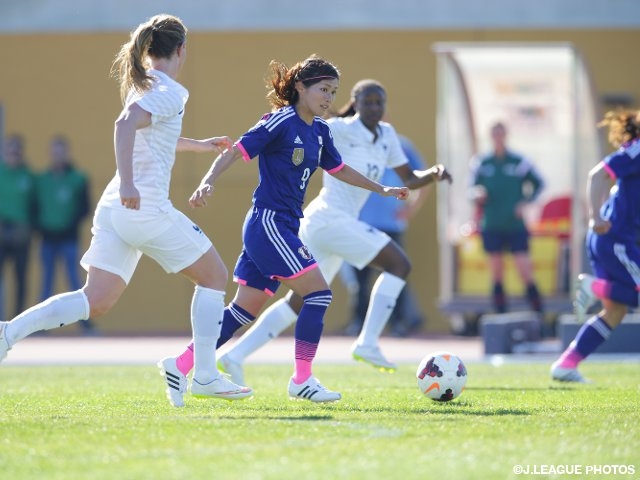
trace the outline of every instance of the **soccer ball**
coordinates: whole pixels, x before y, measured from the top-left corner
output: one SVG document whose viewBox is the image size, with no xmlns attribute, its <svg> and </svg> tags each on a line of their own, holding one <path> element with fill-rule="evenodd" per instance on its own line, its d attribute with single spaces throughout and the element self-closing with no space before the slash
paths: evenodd
<svg viewBox="0 0 640 480">
<path fill-rule="evenodd" d="M 436 401 L 441 401 L 445 402 L 457 398 L 462 392 L 465 386 L 467 379 L 467 372 L 465 366 L 459 357 L 449 352 L 435 352 L 424 357 L 418 367 L 416 374 L 418 387 L 424 395 Z"/>
</svg>

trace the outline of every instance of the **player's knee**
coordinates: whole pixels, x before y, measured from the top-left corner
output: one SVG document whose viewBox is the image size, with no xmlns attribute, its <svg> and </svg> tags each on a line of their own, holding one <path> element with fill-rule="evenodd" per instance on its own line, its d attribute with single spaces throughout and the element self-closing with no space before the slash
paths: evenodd
<svg viewBox="0 0 640 480">
<path fill-rule="evenodd" d="M 409 259 L 405 256 L 401 256 L 389 266 L 390 267 L 384 270 L 393 275 L 403 279 L 406 279 L 410 273 L 412 268 L 412 265 Z"/>
<path fill-rule="evenodd" d="M 332 300 L 332 291 L 329 289 L 325 290 L 321 290 L 313 292 L 305 296 L 303 300 L 305 305 L 313 305 L 317 306 L 328 307 Z"/>
<path fill-rule="evenodd" d="M 291 291 L 286 295 L 286 300 L 290 308 L 297 314 L 299 314 L 304 302 L 303 298 L 297 294 Z"/>
<path fill-rule="evenodd" d="M 96 318 L 108 313 L 115 304 L 117 302 L 117 298 L 112 298 L 104 296 L 96 296 L 86 295 L 90 306 L 90 318 Z"/>
<path fill-rule="evenodd" d="M 104 303 L 98 303 L 100 304 L 95 304 L 91 305 L 90 313 L 90 317 L 92 318 L 96 318 L 101 316 L 109 312 L 112 306 L 108 304 Z"/>
</svg>

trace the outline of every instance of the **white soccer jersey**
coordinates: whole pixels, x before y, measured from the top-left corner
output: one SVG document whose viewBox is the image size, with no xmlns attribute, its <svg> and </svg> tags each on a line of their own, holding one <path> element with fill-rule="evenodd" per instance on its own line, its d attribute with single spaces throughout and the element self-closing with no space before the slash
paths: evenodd
<svg viewBox="0 0 640 480">
<path fill-rule="evenodd" d="M 136 131 L 133 153 L 133 181 L 140 194 L 140 210 L 160 209 L 165 212 L 172 206 L 169 197 L 169 191 L 171 172 L 175 159 L 177 142 L 181 132 L 184 109 L 189 94 L 186 88 L 162 72 L 150 69 L 149 74 L 153 76 L 152 88 L 141 94 L 131 92 L 125 104 L 136 103 L 143 109 L 151 114 L 152 123 L 147 127 Z M 98 204 L 103 206 L 115 208 L 126 208 L 121 205 L 119 192 L 120 178 L 117 172 L 106 188 Z"/>
<path fill-rule="evenodd" d="M 361 121 L 359 115 L 346 118 L 331 118 L 329 122 L 335 145 L 345 163 L 367 177 L 378 182 L 387 167 L 395 168 L 408 162 L 394 128 L 386 122 L 379 122 L 377 141 L 373 142 L 374 136 Z M 305 217 L 318 214 L 327 215 L 327 219 L 333 218 L 337 215 L 347 215 L 356 220 L 371 191 L 353 186 L 334 178 L 331 174 L 323 172 L 323 186 L 318 196 L 311 202 L 305 211 Z"/>
</svg>

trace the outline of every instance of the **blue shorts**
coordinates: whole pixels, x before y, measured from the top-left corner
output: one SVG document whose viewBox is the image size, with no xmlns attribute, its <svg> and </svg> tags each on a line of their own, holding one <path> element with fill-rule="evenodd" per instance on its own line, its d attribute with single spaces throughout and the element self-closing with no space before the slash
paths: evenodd
<svg viewBox="0 0 640 480">
<path fill-rule="evenodd" d="M 611 235 L 598 235 L 589 230 L 586 239 L 586 244 L 587 252 L 594 274 L 599 278 L 628 286 L 635 289 L 640 283 L 640 249 L 634 240 L 621 241 L 612 237 Z"/>
<path fill-rule="evenodd" d="M 488 253 L 499 253 L 508 251 L 514 253 L 529 252 L 529 232 L 526 230 L 519 230 L 517 231 L 486 231 L 482 232 L 482 237 L 484 250 Z"/>
<path fill-rule="evenodd" d="M 234 271 L 234 279 L 237 283 L 249 286 L 266 292 L 272 296 L 280 285 L 280 279 L 294 278 L 318 266 L 314 258 L 298 236 L 300 220 L 283 212 L 260 208 L 254 206 L 247 214 L 243 227 L 243 249 L 237 261 Z"/>
</svg>

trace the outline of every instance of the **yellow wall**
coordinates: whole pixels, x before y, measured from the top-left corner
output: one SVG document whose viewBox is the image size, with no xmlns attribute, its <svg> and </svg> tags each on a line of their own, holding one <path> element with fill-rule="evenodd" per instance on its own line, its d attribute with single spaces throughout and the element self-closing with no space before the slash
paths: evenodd
<svg viewBox="0 0 640 480">
<path fill-rule="evenodd" d="M 191 92 L 182 134 L 196 138 L 224 134 L 236 137 L 250 127 L 267 108 L 262 80 L 272 57 L 290 63 L 316 52 L 337 64 L 343 75 L 336 105 L 346 103 L 352 84 L 367 76 L 384 82 L 389 94 L 388 117 L 398 130 L 411 138 L 430 163 L 435 159 L 436 60 L 430 45 L 443 41 L 572 41 L 585 58 L 598 92 L 627 92 L 640 99 L 640 64 L 628 57 L 640 40 L 640 31 L 546 31 L 406 31 L 262 33 L 241 32 L 191 33 L 189 40 L 189 59 L 180 80 Z M 111 61 L 127 33 L 111 34 L 21 35 L 0 36 L 0 64 L 4 66 L 0 81 L 0 101 L 4 105 L 6 132 L 22 132 L 27 140 L 27 155 L 36 169 L 46 164 L 48 138 L 57 132 L 69 135 L 78 164 L 90 172 L 95 200 L 113 173 L 112 123 L 120 109 L 117 87 L 109 75 Z M 100 323 L 101 330 L 111 333 L 137 332 L 184 333 L 189 331 L 188 311 L 192 288 L 185 279 L 164 274 L 160 267 L 144 258 L 131 284 L 118 305 Z M 241 246 L 240 227 L 256 181 L 256 165 L 237 165 L 225 174 L 206 210 L 186 212 L 213 240 L 231 271 Z M 415 266 L 410 280 L 429 319 L 427 330 L 448 330 L 447 320 L 437 312 L 438 276 L 434 201 L 430 201 L 411 225 L 407 248 Z M 175 206 L 184 211 L 188 210 L 186 200 L 211 162 L 211 157 L 181 154 L 174 170 L 172 196 Z M 334 302 L 326 318 L 326 332 L 339 331 L 348 321 L 345 291 L 338 282 L 334 283 Z M 30 302 L 36 302 L 39 271 L 37 254 L 34 250 Z M 316 175 L 308 198 L 317 192 L 320 175 Z M 84 242 L 86 247 L 90 232 L 86 223 Z M 235 287 L 230 283 L 227 296 L 230 300 Z"/>
</svg>

